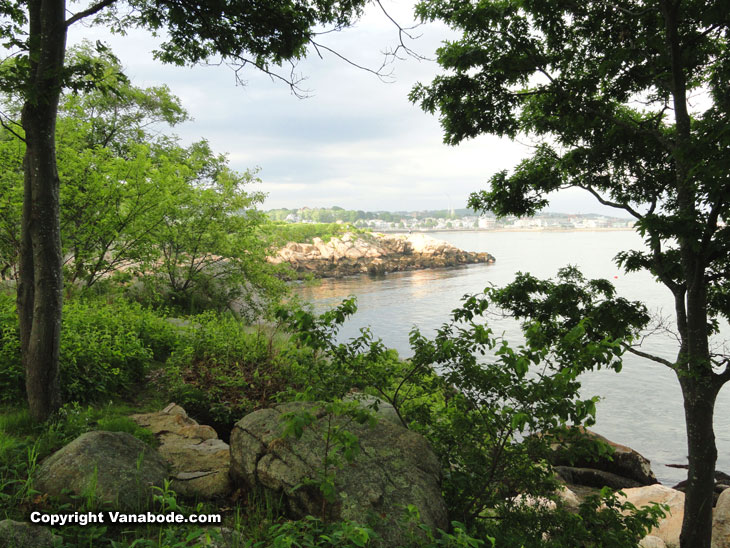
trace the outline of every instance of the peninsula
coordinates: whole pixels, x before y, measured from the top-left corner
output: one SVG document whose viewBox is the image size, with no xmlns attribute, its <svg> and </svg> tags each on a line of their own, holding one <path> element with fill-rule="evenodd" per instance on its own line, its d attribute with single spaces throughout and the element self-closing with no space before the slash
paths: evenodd
<svg viewBox="0 0 730 548">
<path fill-rule="evenodd" d="M 320 238 L 313 238 L 312 243 L 289 242 L 268 259 L 273 264 L 287 263 L 298 273 L 309 273 L 317 277 L 340 277 L 363 273 L 377 274 L 410 270 L 459 266 L 459 265 L 494 262 L 495 258 L 491 254 L 464 251 L 445 241 L 439 240 L 422 233 L 409 234 L 352 233 L 348 232 L 340 236 L 334 236 L 326 242 Z"/>
</svg>

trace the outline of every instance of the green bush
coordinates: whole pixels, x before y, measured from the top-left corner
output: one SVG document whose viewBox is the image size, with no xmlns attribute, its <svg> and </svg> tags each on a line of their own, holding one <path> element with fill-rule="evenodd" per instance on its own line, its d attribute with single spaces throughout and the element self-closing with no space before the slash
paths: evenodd
<svg viewBox="0 0 730 548">
<path fill-rule="evenodd" d="M 192 326 L 182 340 L 167 362 L 165 380 L 172 399 L 182 406 L 198 420 L 214 427 L 224 438 L 235 422 L 252 410 L 269 405 L 279 393 L 291 386 L 292 377 L 291 370 L 311 352 L 307 350 L 298 352 L 285 335 L 277 333 L 274 327 L 249 327 L 232 317 L 208 312 L 191 318 Z"/>
<path fill-rule="evenodd" d="M 164 318 L 135 304 L 119 299 L 112 303 L 99 299 L 77 299 L 67 303 L 64 309 L 60 347 L 60 382 L 64 401 L 90 402 L 130 393 L 133 386 L 143 381 L 152 360 L 162 361 L 170 354 L 179 336 L 179 329 Z M 0 299 L 0 402 L 17 404 L 25 400 L 24 377 L 21 364 L 17 314 L 14 301 L 3 295 Z"/>
<path fill-rule="evenodd" d="M 275 245 L 282 246 L 289 242 L 304 243 L 311 243 L 315 237 L 319 238 L 326 242 L 330 241 L 334 237 L 338 237 L 343 235 L 348 232 L 359 234 L 370 234 L 369 230 L 360 229 L 350 224 L 328 223 L 295 223 L 273 222 L 263 226 L 265 231 L 269 232 Z"/>
<path fill-rule="evenodd" d="M 24 377 L 20 354 L 19 325 L 14 298 L 0 293 L 0 402 L 18 401 L 24 393 Z"/>
<path fill-rule="evenodd" d="M 96 301 L 78 300 L 67 305 L 64 311 L 60 358 L 62 398 L 66 401 L 93 401 L 121 394 L 128 394 L 134 385 L 143 381 L 148 367 L 155 357 L 160 358 L 171 349 L 175 339 L 175 328 L 163 319 L 137 305 L 119 300 L 112 304 Z"/>
</svg>

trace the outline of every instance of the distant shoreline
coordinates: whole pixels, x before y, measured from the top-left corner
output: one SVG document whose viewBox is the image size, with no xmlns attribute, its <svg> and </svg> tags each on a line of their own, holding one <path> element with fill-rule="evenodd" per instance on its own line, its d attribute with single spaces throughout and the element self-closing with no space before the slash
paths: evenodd
<svg viewBox="0 0 730 548">
<path fill-rule="evenodd" d="M 549 227 L 527 227 L 523 228 L 515 227 L 506 227 L 504 228 L 478 229 L 469 228 L 447 229 L 420 229 L 408 231 L 401 229 L 396 230 L 390 229 L 371 230 L 375 233 L 399 234 L 418 233 L 433 233 L 456 232 L 490 233 L 493 232 L 599 232 L 622 231 L 634 231 L 634 227 L 599 227 L 583 228 L 573 227 L 569 228 Z"/>
</svg>

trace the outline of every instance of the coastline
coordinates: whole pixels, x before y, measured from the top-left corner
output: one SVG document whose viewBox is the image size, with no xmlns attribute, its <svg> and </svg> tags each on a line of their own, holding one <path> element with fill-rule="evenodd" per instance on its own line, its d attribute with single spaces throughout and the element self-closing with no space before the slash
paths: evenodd
<svg viewBox="0 0 730 548">
<path fill-rule="evenodd" d="M 507 227 L 503 228 L 479 229 L 470 228 L 448 229 L 420 229 L 407 232 L 402 229 L 395 230 L 385 229 L 373 230 L 373 233 L 396 234 L 441 233 L 454 232 L 479 233 L 525 232 L 603 232 L 626 231 L 634 231 L 634 227 L 592 227 L 588 228 L 572 227 L 568 228 L 554 227 L 526 227 L 522 228 L 518 227 Z"/>
</svg>

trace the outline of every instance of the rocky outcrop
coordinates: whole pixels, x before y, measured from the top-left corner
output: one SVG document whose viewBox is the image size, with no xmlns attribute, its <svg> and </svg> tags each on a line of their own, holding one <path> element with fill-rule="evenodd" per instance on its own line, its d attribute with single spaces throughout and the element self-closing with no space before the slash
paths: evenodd
<svg viewBox="0 0 730 548">
<path fill-rule="evenodd" d="M 358 235 L 346 232 L 341 238 L 335 237 L 326 243 L 319 238 L 314 238 L 311 244 L 290 242 L 268 260 L 274 264 L 287 263 L 296 271 L 302 273 L 310 273 L 317 277 L 339 277 L 363 273 L 382 273 L 430 268 L 447 267 L 469 264 L 494 262 L 495 258 L 487 253 L 475 253 L 463 251 L 447 242 L 435 239 L 424 234 L 393 235 L 373 234 Z"/>
<path fill-rule="evenodd" d="M 679 541 L 684 513 L 685 494 L 681 492 L 659 484 L 622 490 L 626 497 L 619 497 L 619 500 L 631 502 L 638 508 L 655 503 L 665 504 L 669 506 L 666 516 L 660 520 L 658 526 L 652 529 L 649 534 L 660 539 L 668 546 L 679 546 Z"/>
<path fill-rule="evenodd" d="M 56 537 L 45 527 L 33 524 L 15 521 L 7 519 L 0 522 L 0 546 L 11 548 L 52 548 L 60 545 L 62 541 L 60 537 Z"/>
<path fill-rule="evenodd" d="M 426 525 L 445 529 L 448 525 L 446 508 L 440 491 L 440 464 L 423 436 L 381 418 L 372 426 L 351 421 L 344 417 L 327 416 L 321 406 L 313 403 L 295 402 L 256 411 L 246 416 L 236 424 L 231 435 L 231 472 L 235 481 L 247 489 L 262 488 L 282 497 L 292 518 L 300 518 L 307 515 L 321 516 L 325 508 L 326 518 L 352 520 L 362 523 L 372 519 L 372 525 L 381 537 L 384 547 L 404 545 L 406 532 L 397 522 L 403 518 L 406 505 L 412 504 L 419 509 L 421 519 Z M 334 502 L 325 502 L 319 487 L 307 480 L 321 479 L 326 455 L 325 433 L 334 427 L 344 428 L 357 437 L 358 452 L 352 461 L 335 470 L 330 466 L 329 472 L 335 471 Z M 315 421 L 305 428 L 300 438 L 284 437 L 282 419 L 285 413 L 309 413 Z"/>
<path fill-rule="evenodd" d="M 162 486 L 167 476 L 167 465 L 156 451 L 128 433 L 120 432 L 92 431 L 83 434 L 48 458 L 39 466 L 34 478 L 34 490 L 73 502 L 72 496 L 93 498 L 100 502 L 111 504 L 117 509 L 136 510 L 148 507 L 153 494 L 152 486 Z"/>
<path fill-rule="evenodd" d="M 582 429 L 570 432 L 589 439 L 601 441 L 612 449 L 610 455 L 603 455 L 597 458 L 576 454 L 570 442 L 553 444 L 554 451 L 551 460 L 561 478 L 568 484 L 586 485 L 599 488 L 605 486 L 615 489 L 630 488 L 656 484 L 658 482 L 652 470 L 650 461 L 636 451 L 626 446 L 614 442 L 589 430 Z"/>
<path fill-rule="evenodd" d="M 712 548 L 730 548 L 730 488 L 723 491 L 719 497 L 714 512 L 713 523 Z"/>
<path fill-rule="evenodd" d="M 172 481 L 171 488 L 180 495 L 208 499 L 227 495 L 232 490 L 229 476 L 230 456 L 229 445 L 219 439 L 214 429 L 209 426 L 201 425 L 189 417 L 183 408 L 175 404 L 170 404 L 160 412 L 154 413 L 132 415 L 131 418 L 139 425 L 151 431 L 159 442 L 158 452 L 169 464 Z"/>
</svg>

